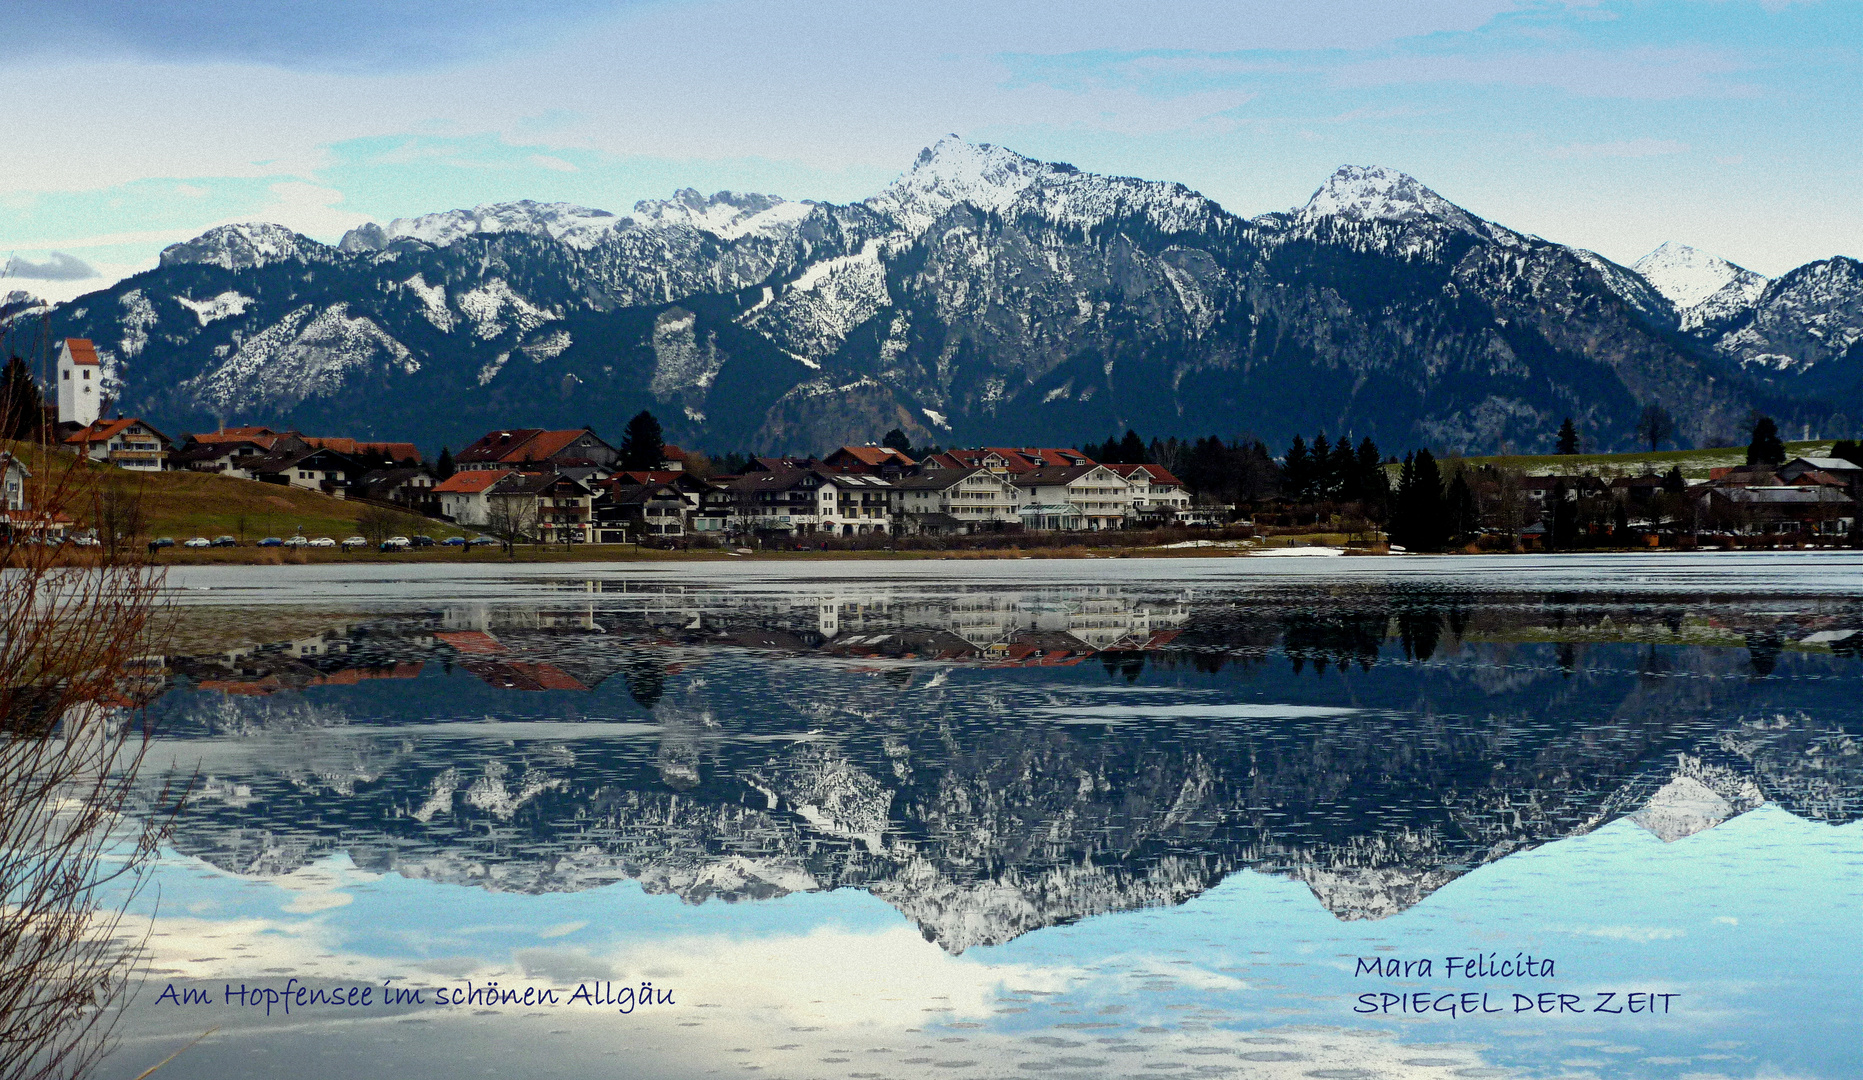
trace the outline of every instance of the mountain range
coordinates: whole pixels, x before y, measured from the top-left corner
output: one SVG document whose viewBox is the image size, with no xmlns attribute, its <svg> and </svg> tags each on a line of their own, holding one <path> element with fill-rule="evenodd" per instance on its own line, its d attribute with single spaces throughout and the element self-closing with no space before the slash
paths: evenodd
<svg viewBox="0 0 1863 1080">
<path fill-rule="evenodd" d="M 49 310 L 17 303 L 18 317 L 49 319 L 50 339 L 86 336 L 97 343 L 118 408 L 174 433 L 245 422 L 456 447 L 496 427 L 589 425 L 611 437 L 642 407 L 659 416 L 671 441 L 719 450 L 810 451 L 903 429 L 916 444 L 1065 443 L 1133 428 L 1148 436 L 1248 433 L 1278 445 L 1297 432 L 1369 436 L 1391 451 L 1422 445 L 1458 452 L 1546 450 L 1565 415 L 1598 450 L 1629 446 L 1646 405 L 1665 407 L 1684 443 L 1743 441 L 1752 410 L 1769 412 L 1789 432 L 1848 435 L 1863 379 L 1863 263 L 1842 256 L 1807 264 L 1772 280 L 1688 247 L 1668 243 L 1630 267 L 1479 218 L 1398 171 L 1353 165 L 1337 170 L 1302 208 L 1245 219 L 1180 184 L 1093 174 L 950 136 L 925 149 L 903 175 L 871 199 L 844 205 L 729 192 L 641 202 L 626 216 L 563 203 L 511 202 L 363 225 L 332 247 L 273 224 L 225 225 L 163 251 L 158 267 Z"/>
</svg>

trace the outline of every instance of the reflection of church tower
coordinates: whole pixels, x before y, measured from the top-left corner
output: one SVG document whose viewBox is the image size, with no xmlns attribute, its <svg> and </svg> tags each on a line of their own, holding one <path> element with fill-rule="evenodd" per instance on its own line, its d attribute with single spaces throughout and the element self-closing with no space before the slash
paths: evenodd
<svg viewBox="0 0 1863 1080">
<path fill-rule="evenodd" d="M 88 427 L 97 421 L 101 412 L 101 366 L 93 344 L 89 339 L 67 338 L 60 347 L 57 361 L 58 419 L 60 423 L 72 423 Z"/>
<path fill-rule="evenodd" d="M 824 638 L 832 639 L 839 632 L 840 622 L 840 603 L 838 597 L 821 600 L 818 605 L 818 629 Z"/>
<path fill-rule="evenodd" d="M 653 656 L 635 656 L 628 660 L 623 671 L 631 695 L 644 709 L 653 710 L 664 693 L 665 685 L 665 670 Z"/>
</svg>

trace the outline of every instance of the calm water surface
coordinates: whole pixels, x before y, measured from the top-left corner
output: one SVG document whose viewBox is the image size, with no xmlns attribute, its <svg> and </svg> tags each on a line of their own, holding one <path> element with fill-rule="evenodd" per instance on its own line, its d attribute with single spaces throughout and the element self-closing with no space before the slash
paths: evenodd
<svg viewBox="0 0 1863 1080">
<path fill-rule="evenodd" d="M 199 777 L 160 869 L 153 965 L 111 1069 L 130 1078 L 202 1030 L 220 1029 L 164 1071 L 186 1076 L 1377 1077 L 1854 1077 L 1863 1073 L 1863 559 L 1771 555 L 1533 559 L 1285 559 L 510 568 L 252 568 L 176 571 L 183 643 L 155 709 L 164 733 L 146 781 Z M 371 1005 L 242 1006 L 225 992 L 371 987 Z M 490 986 L 556 992 L 558 1004 L 487 1003 Z M 422 991 L 420 1004 L 381 1005 L 383 984 Z"/>
</svg>

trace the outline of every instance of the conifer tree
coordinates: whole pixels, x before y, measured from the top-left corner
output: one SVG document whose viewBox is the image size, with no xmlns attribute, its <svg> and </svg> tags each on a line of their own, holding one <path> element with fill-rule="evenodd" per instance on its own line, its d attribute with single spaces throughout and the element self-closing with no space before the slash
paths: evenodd
<svg viewBox="0 0 1863 1080">
<path fill-rule="evenodd" d="M 1119 463 L 1126 464 L 1148 464 L 1145 445 L 1140 436 L 1132 428 L 1128 430 L 1118 446 Z"/>
<path fill-rule="evenodd" d="M 16 355 L 9 359 L 0 375 L 0 438 L 26 440 L 36 437 L 44 423 L 44 407 L 40 390 L 23 360 Z"/>
<path fill-rule="evenodd" d="M 1312 461 L 1303 436 L 1295 435 L 1285 456 L 1283 465 L 1282 494 L 1298 504 L 1310 499 L 1313 477 Z"/>
<path fill-rule="evenodd" d="M 443 446 L 435 467 L 435 475 L 442 480 L 448 479 L 456 473 L 456 466 L 449 448 Z"/>
<path fill-rule="evenodd" d="M 1579 453 L 1579 437 L 1572 419 L 1567 415 L 1560 428 L 1557 437 L 1557 452 L 1561 455 L 1575 455 Z"/>
<path fill-rule="evenodd" d="M 643 410 L 628 422 L 619 448 L 621 469 L 630 471 L 658 469 L 664 460 L 664 440 L 661 426 L 649 411 Z"/>
</svg>

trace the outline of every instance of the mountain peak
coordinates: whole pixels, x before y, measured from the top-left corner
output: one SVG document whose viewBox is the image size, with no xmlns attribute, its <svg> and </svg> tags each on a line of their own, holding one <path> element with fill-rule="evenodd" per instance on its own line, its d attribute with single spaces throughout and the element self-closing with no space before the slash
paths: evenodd
<svg viewBox="0 0 1863 1080">
<path fill-rule="evenodd" d="M 1002 147 L 984 143 L 970 143 L 951 133 L 920 152 L 909 170 L 879 195 L 868 200 L 868 205 L 890 214 L 913 232 L 922 231 L 953 205 L 964 202 L 987 211 L 1000 212 L 1039 179 L 1062 168 L 1031 159 Z"/>
<path fill-rule="evenodd" d="M 1480 231 L 1475 218 L 1407 174 L 1380 166 L 1345 165 L 1337 169 L 1296 214 L 1299 220 L 1309 222 L 1322 217 L 1334 217 L 1359 222 L 1376 221 L 1407 222 L 1421 220 L 1437 220 L 1471 231 Z"/>
<path fill-rule="evenodd" d="M 1666 241 L 1631 266 L 1678 309 L 1688 309 L 1700 304 L 1732 283 L 1740 282 L 1742 292 L 1751 291 L 1753 300 L 1764 287 L 1765 278 L 1715 255 L 1681 243 Z"/>
<path fill-rule="evenodd" d="M 198 264 L 217 265 L 229 270 L 256 268 L 282 261 L 317 257 L 328 252 L 326 247 L 281 225 L 257 222 L 217 226 L 191 240 L 169 246 L 160 253 L 159 265 Z"/>
<path fill-rule="evenodd" d="M 679 189 L 669 200 L 642 200 L 636 203 L 632 215 L 637 223 L 648 226 L 687 226 L 711 233 L 727 241 L 758 232 L 771 232 L 806 217 L 817 205 L 811 201 L 792 202 L 767 194 L 719 191 L 707 198 L 694 188 Z"/>
<path fill-rule="evenodd" d="M 514 202 L 480 204 L 470 210 L 461 209 L 394 219 L 385 227 L 373 223 L 348 231 L 339 243 L 339 249 L 348 252 L 380 250 L 396 240 L 413 239 L 438 247 L 447 246 L 471 234 L 516 232 L 543 235 L 580 247 L 588 247 L 619 220 L 611 212 L 568 203 L 521 200 Z"/>
</svg>

